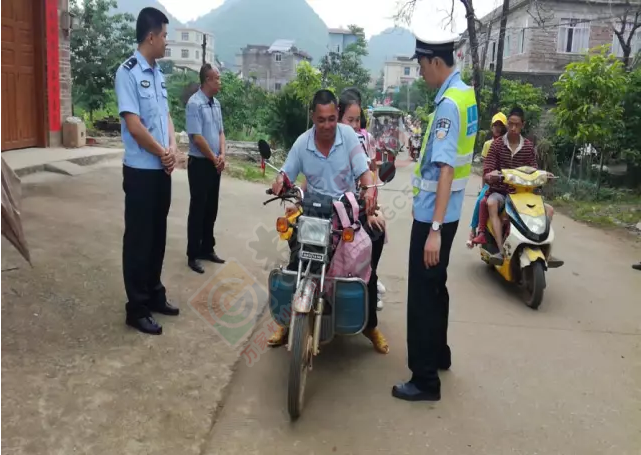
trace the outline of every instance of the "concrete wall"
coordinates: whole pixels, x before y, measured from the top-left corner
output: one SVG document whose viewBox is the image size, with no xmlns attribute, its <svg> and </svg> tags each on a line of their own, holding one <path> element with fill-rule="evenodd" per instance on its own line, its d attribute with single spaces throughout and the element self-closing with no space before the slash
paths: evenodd
<svg viewBox="0 0 641 455">
<path fill-rule="evenodd" d="M 343 52 L 345 48 L 351 44 L 355 43 L 357 40 L 357 36 L 352 34 L 346 34 L 330 33 L 328 47 L 329 51 L 334 52 Z"/>
<path fill-rule="evenodd" d="M 297 64 L 304 59 L 292 53 L 281 53 L 281 61 L 277 63 L 274 53 L 269 53 L 265 50 L 259 50 L 251 49 L 243 51 L 242 62 L 242 73 L 244 78 L 250 80 L 255 77 L 256 79 L 256 84 L 268 91 L 276 91 L 277 87 L 276 84 L 280 84 L 280 88 L 284 87 L 288 82 L 295 78 Z"/>
<path fill-rule="evenodd" d="M 419 70 L 419 66 L 415 59 L 412 61 L 394 61 L 386 62 L 384 68 L 384 87 L 386 90 L 390 87 L 399 87 L 408 80 L 413 81 L 420 77 Z M 404 75 L 404 70 L 406 67 L 410 67 L 410 75 L 408 76 Z"/>
<path fill-rule="evenodd" d="M 621 7 L 605 3 L 581 1 L 558 1 L 546 0 L 541 2 L 542 7 L 541 14 L 545 19 L 544 26 L 536 22 L 530 13 L 536 15 L 536 7 L 531 6 L 529 13 L 527 7 L 528 1 L 521 3 L 525 6 L 513 8 L 508 18 L 506 32 L 506 47 L 509 39 L 509 52 L 504 53 L 503 69 L 509 71 L 562 72 L 567 64 L 583 59 L 583 54 L 558 52 L 559 32 L 559 23 L 567 23 L 566 19 L 577 19 L 590 20 L 589 48 L 612 43 L 614 34 L 606 18 L 621 14 Z M 490 43 L 488 47 L 485 69 L 489 69 L 492 62 L 492 41 L 497 42 L 500 29 L 500 11 L 493 16 Z M 519 36 L 524 29 L 524 49 L 521 53 L 519 47 Z M 481 51 L 478 56 L 481 60 L 485 44 L 485 36 L 480 36 Z M 466 64 L 472 65 L 468 54 Z M 482 20 L 489 21 L 490 17 L 488 16 Z"/>
</svg>

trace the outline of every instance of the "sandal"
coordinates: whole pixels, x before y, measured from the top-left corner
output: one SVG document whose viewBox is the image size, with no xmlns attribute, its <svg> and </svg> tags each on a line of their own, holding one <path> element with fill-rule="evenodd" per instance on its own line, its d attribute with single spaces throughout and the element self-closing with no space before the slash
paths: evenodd
<svg viewBox="0 0 641 455">
<path fill-rule="evenodd" d="M 382 354 L 389 354 L 389 347 L 387 342 L 385 338 L 381 332 L 376 328 L 372 329 L 366 329 L 363 333 L 372 343 L 374 345 L 374 349 L 378 352 Z"/>
</svg>

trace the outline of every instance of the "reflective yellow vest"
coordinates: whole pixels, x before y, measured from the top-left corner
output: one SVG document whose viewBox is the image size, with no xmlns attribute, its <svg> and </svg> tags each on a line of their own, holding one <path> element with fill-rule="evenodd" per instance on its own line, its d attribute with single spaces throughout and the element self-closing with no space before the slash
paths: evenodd
<svg viewBox="0 0 641 455">
<path fill-rule="evenodd" d="M 451 87 L 447 89 L 443 95 L 443 99 L 448 98 L 457 105 L 459 114 L 459 133 L 457 151 L 457 156 L 454 167 L 454 179 L 452 183 L 451 191 L 460 191 L 465 189 L 471 170 L 474 148 L 478 127 L 478 111 L 473 88 L 461 89 Z M 422 177 L 422 167 L 435 113 L 429 115 L 427 129 L 423 141 L 419 159 L 416 165 L 412 181 L 414 197 L 418 195 L 420 191 L 437 192 L 438 180 L 427 180 Z"/>
</svg>

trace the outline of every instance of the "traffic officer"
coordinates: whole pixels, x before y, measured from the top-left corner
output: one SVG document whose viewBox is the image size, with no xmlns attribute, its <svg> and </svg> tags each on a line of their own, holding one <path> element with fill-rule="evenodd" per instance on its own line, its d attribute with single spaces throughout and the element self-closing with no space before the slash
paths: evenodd
<svg viewBox="0 0 641 455">
<path fill-rule="evenodd" d="M 115 89 L 121 121 L 121 133 L 125 150 L 123 162 L 123 189 L 125 193 L 125 231 L 123 241 L 123 275 L 128 302 L 126 306 L 126 324 L 144 333 L 161 334 L 163 329 L 152 316 L 151 311 L 167 315 L 178 315 L 179 310 L 167 301 L 165 288 L 161 281 L 161 272 L 165 253 L 167 218 L 171 200 L 171 174 L 175 164 L 176 142 L 173 124 L 170 116 L 167 91 L 164 76 L 156 60 L 164 56 L 166 42 L 168 18 L 160 11 L 154 8 L 143 8 L 138 16 L 136 25 L 137 51 L 118 68 L 115 79 Z"/>
<path fill-rule="evenodd" d="M 397 384 L 391 389 L 394 397 L 411 401 L 438 401 L 442 395 L 438 369 L 448 370 L 451 364 L 451 353 L 447 341 L 449 298 L 446 282 L 450 251 L 458 225 L 467 181 L 470 173 L 474 146 L 478 125 L 478 113 L 474 90 L 462 81 L 460 73 L 454 66 L 455 39 L 436 41 L 427 41 L 417 38 L 414 58 L 418 59 L 422 76 L 428 86 L 439 89 L 435 101 L 436 108 L 427 127 L 418 162 L 412 179 L 413 191 L 413 222 L 410 241 L 408 287 L 407 329 L 408 365 L 412 373 L 410 381 Z"/>
</svg>

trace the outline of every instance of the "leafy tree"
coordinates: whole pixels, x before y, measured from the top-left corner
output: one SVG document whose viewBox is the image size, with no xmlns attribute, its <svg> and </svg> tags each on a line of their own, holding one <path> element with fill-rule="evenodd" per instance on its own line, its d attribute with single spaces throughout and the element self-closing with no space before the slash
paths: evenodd
<svg viewBox="0 0 641 455">
<path fill-rule="evenodd" d="M 168 97 L 170 105 L 170 110 L 175 129 L 178 132 L 185 130 L 185 106 L 190 96 L 198 90 L 199 82 L 198 74 L 192 71 L 186 72 L 175 72 L 167 77 L 167 85 Z"/>
<path fill-rule="evenodd" d="M 110 9 L 118 6 L 116 0 L 71 0 L 70 7 L 70 12 L 80 19 L 80 27 L 71 33 L 71 61 L 72 79 L 74 90 L 74 97 L 78 103 L 88 111 L 92 121 L 94 111 L 103 108 L 108 100 L 104 93 L 114 86 L 115 73 L 119 65 L 131 54 L 135 36 L 132 24 L 134 17 L 130 14 L 110 14 Z"/>
<path fill-rule="evenodd" d="M 364 29 L 355 25 L 348 26 L 351 33 L 357 37 L 357 41 L 348 45 L 344 50 L 344 52 L 353 53 L 360 57 L 364 57 L 368 55 L 368 51 L 367 42 L 365 38 Z"/>
<path fill-rule="evenodd" d="M 321 89 L 322 84 L 320 71 L 315 68 L 307 61 L 302 61 L 298 66 L 296 70 L 297 74 L 295 79 L 291 83 L 293 89 L 297 97 L 305 106 L 309 106 L 314 94 Z M 307 128 L 309 128 L 310 118 L 310 109 L 307 107 Z"/>
<path fill-rule="evenodd" d="M 422 77 L 420 77 L 413 82 L 410 87 L 410 107 L 407 106 L 407 87 L 403 86 L 393 95 L 392 105 L 400 109 L 403 109 L 409 112 L 412 111 L 411 106 L 414 105 L 414 111 L 420 107 L 429 111 L 428 113 L 434 110 L 434 99 L 438 90 L 429 88 Z"/>
<path fill-rule="evenodd" d="M 600 187 L 602 170 L 605 159 L 619 131 L 624 129 L 623 116 L 624 109 L 622 104 L 625 94 L 627 79 L 624 67 L 621 61 L 609 53 L 607 46 L 603 46 L 592 53 L 587 54 L 583 61 L 569 64 L 555 85 L 558 90 L 558 107 L 554 109 L 559 127 L 559 134 L 568 136 L 579 144 L 592 144 L 600 153 L 600 161 L 597 188 L 597 195 Z"/>
<path fill-rule="evenodd" d="M 370 73 L 362 66 L 361 58 L 367 55 L 367 44 L 364 37 L 363 29 L 350 24 L 349 28 L 358 38 L 356 42 L 349 45 L 344 49 L 342 53 L 330 52 L 321 59 L 319 66 L 321 77 L 322 86 L 333 89 L 335 93 L 340 94 L 344 88 L 354 86 L 363 89 L 368 85 L 370 78 Z"/>
<path fill-rule="evenodd" d="M 163 73 L 167 76 L 172 74 L 174 70 L 175 66 L 175 64 L 173 60 L 163 59 L 158 62 Z"/>
<path fill-rule="evenodd" d="M 306 130 L 305 119 L 305 112 L 309 110 L 306 105 L 301 102 L 291 84 L 287 84 L 278 94 L 276 94 L 269 105 L 268 116 L 269 121 L 266 125 L 266 132 L 277 142 L 289 150 L 300 134 Z"/>
</svg>

